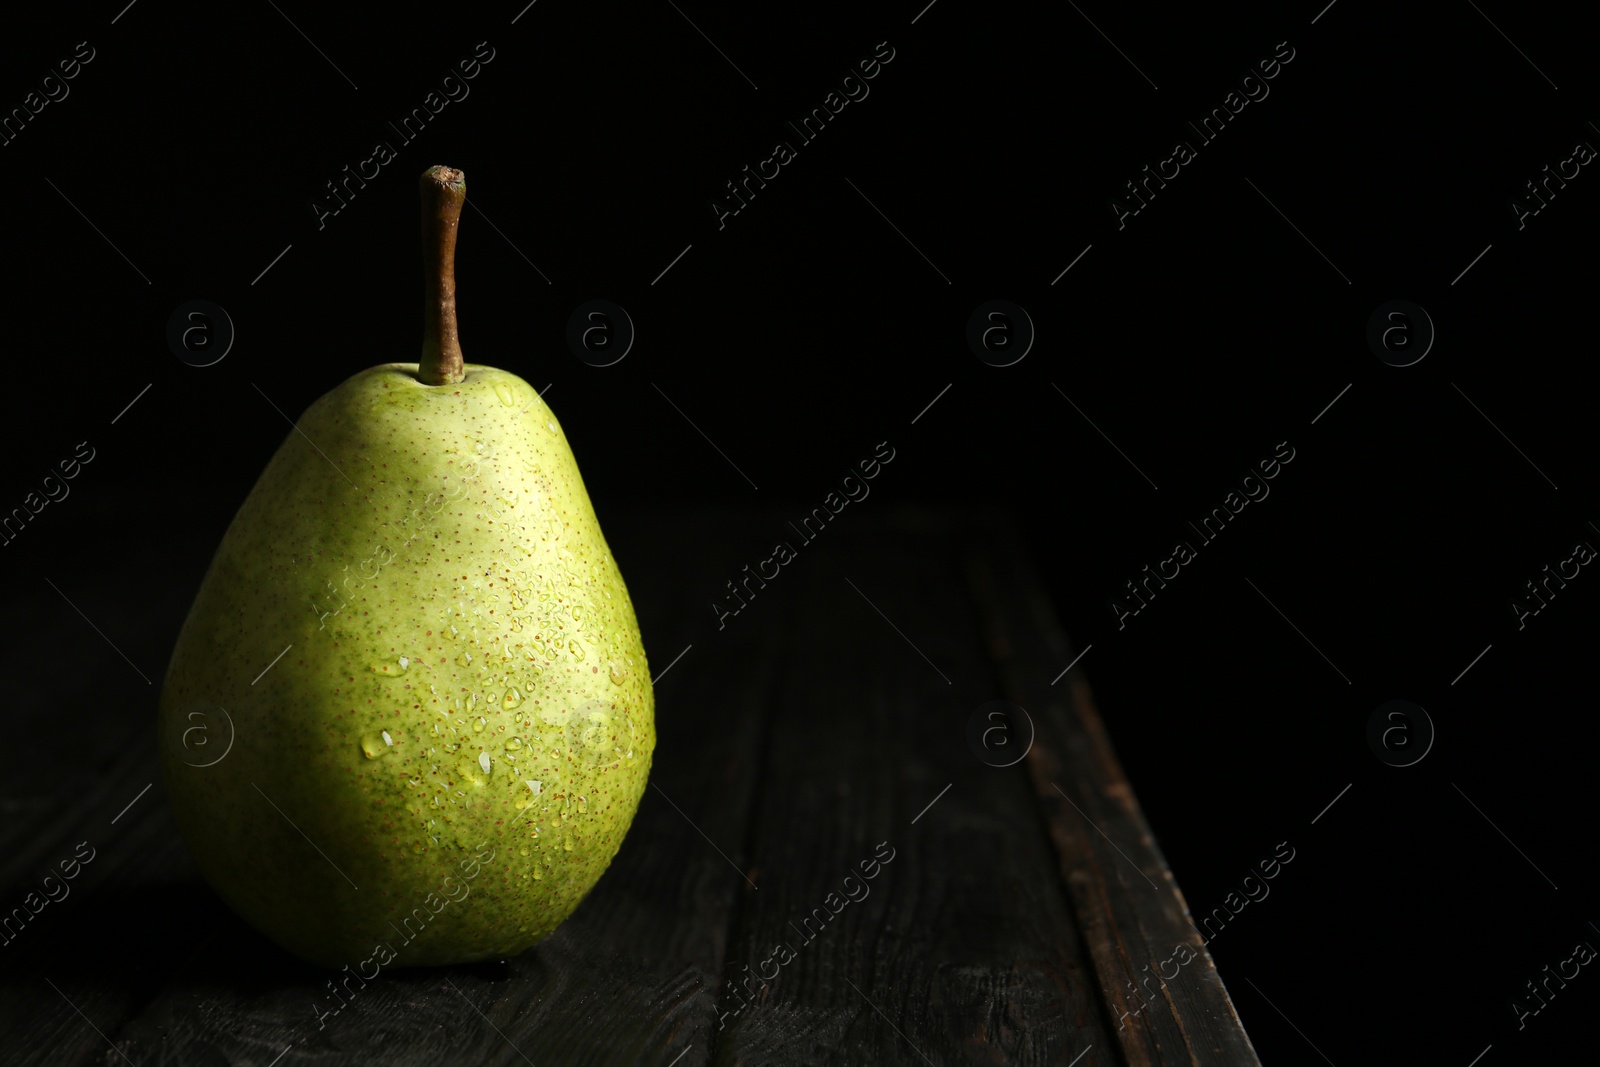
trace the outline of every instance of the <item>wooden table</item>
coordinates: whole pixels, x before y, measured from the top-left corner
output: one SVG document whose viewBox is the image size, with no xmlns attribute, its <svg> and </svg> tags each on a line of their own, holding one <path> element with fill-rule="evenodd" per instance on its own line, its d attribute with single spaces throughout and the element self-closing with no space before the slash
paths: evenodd
<svg viewBox="0 0 1600 1067">
<path fill-rule="evenodd" d="M 897 511 L 886 504 L 849 509 L 720 631 L 710 602 L 788 530 L 779 517 L 699 512 L 601 517 L 634 597 L 657 685 L 658 745 L 651 784 L 620 855 L 578 912 L 541 946 L 501 964 L 385 973 L 319 1030 L 327 975 L 288 957 L 232 915 L 199 878 L 165 804 L 155 763 L 154 708 L 165 657 L 205 562 L 153 549 L 126 588 L 96 597 L 98 623 L 146 634 L 120 661 L 46 589 L 19 608 L 45 620 L 6 654 L 49 664 L 66 634 L 78 654 L 18 693 L 0 850 L 4 908 L 16 907 L 81 841 L 94 851 L 66 898 L 48 903 L 4 945 L 0 1061 L 9 1064 L 641 1064 L 682 1067 L 710 1064 L 1254 1064 L 1258 1062 L 1115 756 L 1081 670 L 1059 674 L 1074 656 L 1012 530 L 1003 520 Z M 1036 734 L 1025 758 L 1009 768 L 986 765 L 969 743 L 969 721 L 991 699 L 1022 706 Z M 745 1002 L 729 985 L 756 973 L 781 941 L 793 956 Z M 861 861 L 891 855 L 858 901 L 843 899 L 843 880 Z M 1007 738 L 1020 750 L 1027 728 L 1016 719 Z M 819 907 L 832 921 L 800 926 Z"/>
</svg>

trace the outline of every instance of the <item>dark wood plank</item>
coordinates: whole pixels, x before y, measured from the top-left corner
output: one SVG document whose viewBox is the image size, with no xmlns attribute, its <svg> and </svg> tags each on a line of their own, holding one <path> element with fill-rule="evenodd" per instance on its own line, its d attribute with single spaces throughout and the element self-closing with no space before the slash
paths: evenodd
<svg viewBox="0 0 1600 1067">
<path fill-rule="evenodd" d="M 1258 1060 L 1219 975 L 1115 755 L 1082 670 L 1076 667 L 1056 684 L 1051 681 L 1079 652 L 1065 636 L 1012 527 L 987 521 L 972 527 L 968 574 L 983 615 L 989 645 L 1010 698 L 1030 713 L 1041 735 L 1027 761 L 1056 846 L 1061 870 L 1087 941 L 1124 1061 L 1131 1065 L 1258 1065 Z"/>
<path fill-rule="evenodd" d="M 148 730 L 136 741 L 124 750 L 122 764 L 86 786 L 70 779 L 53 818 L 36 820 L 28 855 L 43 860 L 14 870 L 4 891 L 5 914 L 54 893 L 58 899 L 50 900 L 0 951 L 0 1029 L 8 1035 L 0 1055 L 8 1063 L 45 1064 L 95 1061 L 110 1048 L 94 1028 L 113 1034 L 173 972 L 185 949 L 168 936 L 185 928 L 182 875 L 189 862 L 166 809 L 155 767 L 155 743 Z M 93 858 L 63 870 L 60 863 L 88 855 Z"/>
<path fill-rule="evenodd" d="M 626 518 L 608 532 L 625 567 L 657 673 L 693 640 L 694 647 L 657 686 L 658 745 L 650 788 L 622 851 L 580 910 L 547 941 L 505 965 L 385 972 L 320 1029 L 312 1003 L 326 1003 L 327 973 L 292 960 L 236 918 L 198 877 L 160 792 L 149 711 L 137 698 L 34 728 L 40 745 L 66 746 L 86 730 L 80 762 L 52 754 L 7 802 L 30 816 L 1 830 L 0 881 L 18 900 L 45 867 L 86 839 L 98 850 L 64 902 L 51 905 L 0 958 L 0 1063 L 88 1063 L 303 1064 L 650 1064 L 825 1063 L 1065 1063 L 1089 1048 L 1083 1064 L 1255 1064 L 1254 1057 L 1114 757 L 1079 671 L 1047 685 L 1070 651 L 1009 530 L 887 510 L 833 527 L 720 632 L 707 603 L 772 534 L 775 522 L 706 512 Z M 984 765 L 968 747 L 965 724 L 975 707 L 1003 695 L 1034 712 L 1040 734 L 1026 762 L 1003 770 Z M 1181 941 L 1199 954 L 1147 1009 L 1126 988 Z M 149 629 L 175 631 L 187 603 L 154 590 L 156 568 L 137 568 L 120 594 L 165 612 Z M 756 971 L 781 940 L 795 952 L 748 1007 L 726 983 Z M 881 852 L 894 850 L 858 903 L 844 904 L 846 874 Z M 116 685 L 110 657 L 76 682 L 76 691 Z M 831 919 L 809 939 L 793 927 L 820 906 Z M 114 825 L 110 821 L 151 781 L 157 784 Z"/>
<path fill-rule="evenodd" d="M 93 1027 L 112 1033 L 137 1011 L 182 957 L 153 932 L 175 918 L 172 895 L 159 890 L 187 860 L 166 817 L 155 754 L 155 710 L 167 642 L 175 633 L 194 587 L 174 578 L 159 545 L 132 544 L 109 556 L 104 550 L 103 527 L 87 523 L 58 533 L 62 548 L 84 562 L 81 568 L 48 575 L 21 566 L 7 589 L 8 617 L 35 622 L 6 635 L 6 667 L 16 685 L 6 709 L 8 743 L 0 753 L 4 818 L 0 823 L 0 918 L 31 914 L 28 901 L 47 900 L 45 876 L 58 877 L 47 888 L 58 895 L 0 946 L 0 1058 L 9 1063 L 49 1064 L 96 1059 L 109 1048 Z M 95 857 L 63 883 L 61 862 L 75 860 L 82 843 Z M 101 976 L 126 967 L 123 977 Z"/>
<path fill-rule="evenodd" d="M 971 711 L 998 694 L 961 576 L 956 532 L 949 523 L 888 514 L 841 518 L 783 570 L 779 581 L 805 584 L 775 711 L 749 853 L 761 871 L 760 892 L 744 896 L 722 993 L 714 1063 L 730 1064 L 1066 1064 L 1089 1047 L 1112 1049 L 1084 944 L 1072 916 L 1024 769 L 989 767 L 967 748 L 964 729 Z M 846 900 L 845 877 L 876 854 L 882 842 L 894 857 L 827 923 L 805 917 Z M 725 983 L 752 975 L 749 1004 Z M 795 954 L 788 964 L 764 963 L 781 944 Z"/>
</svg>

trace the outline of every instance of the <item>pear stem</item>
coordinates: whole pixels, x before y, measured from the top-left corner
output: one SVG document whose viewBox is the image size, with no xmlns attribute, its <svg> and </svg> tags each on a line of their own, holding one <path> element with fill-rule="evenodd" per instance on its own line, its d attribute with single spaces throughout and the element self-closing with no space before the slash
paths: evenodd
<svg viewBox="0 0 1600 1067">
<path fill-rule="evenodd" d="M 466 198 L 463 171 L 435 165 L 423 173 L 420 180 L 421 218 L 424 271 L 424 333 L 418 376 L 422 383 L 435 386 L 460 383 L 465 377 L 464 360 L 460 346 L 456 319 L 454 257 L 460 213 Z"/>
</svg>

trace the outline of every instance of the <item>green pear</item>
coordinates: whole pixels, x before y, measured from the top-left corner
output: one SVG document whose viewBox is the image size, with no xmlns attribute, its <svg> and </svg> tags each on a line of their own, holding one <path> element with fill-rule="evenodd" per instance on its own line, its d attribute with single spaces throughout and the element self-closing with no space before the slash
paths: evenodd
<svg viewBox="0 0 1600 1067">
<path fill-rule="evenodd" d="M 283 948 L 331 967 L 413 966 L 503 958 L 531 947 L 570 915 L 616 855 L 645 788 L 655 742 L 652 686 L 635 614 L 558 420 L 527 381 L 502 369 L 464 364 L 456 331 L 453 256 L 465 182 L 460 171 L 435 166 L 422 176 L 426 311 L 422 360 L 375 366 L 350 378 L 309 406 L 263 472 L 221 542 L 176 643 L 159 704 L 163 774 L 175 820 L 204 876 L 235 911 Z"/>
</svg>

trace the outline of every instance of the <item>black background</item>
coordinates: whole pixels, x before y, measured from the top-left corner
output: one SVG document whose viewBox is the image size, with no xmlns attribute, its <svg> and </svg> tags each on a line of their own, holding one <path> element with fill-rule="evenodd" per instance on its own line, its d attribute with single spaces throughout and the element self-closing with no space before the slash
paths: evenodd
<svg viewBox="0 0 1600 1067">
<path fill-rule="evenodd" d="M 550 391 L 604 525 L 705 504 L 798 516 L 882 440 L 898 453 L 858 510 L 909 505 L 1009 510 L 1021 518 L 1127 770 L 1192 909 L 1208 913 L 1282 840 L 1296 860 L 1209 946 L 1264 1063 L 1373 1062 L 1545 1063 L 1596 1011 L 1587 971 L 1519 1032 L 1510 1004 L 1524 982 L 1600 935 L 1592 849 L 1594 579 L 1587 569 L 1521 631 L 1509 603 L 1523 583 L 1600 536 L 1590 432 L 1595 181 L 1587 167 L 1519 231 L 1510 199 L 1595 130 L 1592 61 L 1575 12 L 1450 4 L 1403 10 L 1360 1 L 1151 10 L 1043 5 L 733 6 L 537 2 L 512 25 L 521 5 L 215 6 L 147 0 L 59 9 L 3 46 L 5 109 L 86 39 L 95 59 L 4 149 L 9 392 L 0 505 L 9 512 L 85 439 L 95 460 L 4 549 L 8 678 L 26 677 L 30 642 L 71 642 L 94 660 L 116 655 L 42 579 L 47 577 L 157 682 L 182 614 L 117 598 L 123 567 L 160 566 L 176 603 L 188 602 L 229 519 L 288 430 L 284 418 L 369 364 L 416 359 L 420 325 L 415 176 L 435 162 L 465 169 L 470 196 L 457 253 L 463 345 L 469 361 L 503 367 Z M 1283 440 L 1295 451 L 1270 490 L 1120 631 L 1109 602 Z M 720 230 L 710 202 L 881 40 L 895 53 L 857 101 Z M 1219 137 L 1120 230 L 1107 200 L 1172 147 L 1282 40 L 1295 56 Z M 564 343 L 567 315 L 593 297 L 625 306 L 639 339 L 615 367 L 588 367 Z M 1394 697 L 1426 707 L 1438 737 L 1415 767 L 1385 767 L 1365 743 L 1367 715 Z M 1400 297 L 1426 307 L 1439 336 L 1420 364 L 1386 366 L 1363 338 L 1373 308 Z M 1016 366 L 987 366 L 965 344 L 968 314 L 994 297 L 1026 307 L 1038 338 Z M 167 316 L 191 298 L 222 305 L 238 332 L 225 360 L 195 369 L 167 350 Z M 388 130 L 483 40 L 495 57 L 409 146 Z M 399 155 L 319 229 L 310 201 L 382 139 Z M 156 692 L 127 672 L 127 721 L 150 721 Z M 25 742 L 27 717 L 55 715 L 44 686 L 9 708 Z M 959 730 L 970 708 L 931 712 L 929 728 Z M 36 759 L 22 742 L 5 751 L 8 769 Z"/>
</svg>

